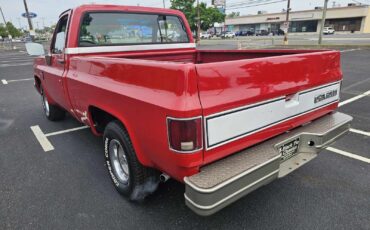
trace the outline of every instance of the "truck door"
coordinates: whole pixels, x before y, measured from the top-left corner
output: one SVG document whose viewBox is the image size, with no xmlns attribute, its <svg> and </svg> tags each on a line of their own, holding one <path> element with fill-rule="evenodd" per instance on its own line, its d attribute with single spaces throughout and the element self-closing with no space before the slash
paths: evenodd
<svg viewBox="0 0 370 230">
<path fill-rule="evenodd" d="M 43 71 L 45 88 L 52 100 L 62 107 L 66 108 L 67 101 L 64 92 L 63 79 L 63 75 L 65 68 L 65 59 L 64 50 L 66 42 L 69 13 L 68 12 L 62 16 L 59 21 L 54 32 L 50 48 L 50 55 L 49 53 L 46 67 Z"/>
</svg>

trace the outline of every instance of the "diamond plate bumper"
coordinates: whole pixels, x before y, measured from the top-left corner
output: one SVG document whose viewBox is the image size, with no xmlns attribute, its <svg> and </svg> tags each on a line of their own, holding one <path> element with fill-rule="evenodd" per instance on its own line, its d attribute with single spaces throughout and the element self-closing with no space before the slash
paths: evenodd
<svg viewBox="0 0 370 230">
<path fill-rule="evenodd" d="M 277 178 L 284 176 L 316 157 L 319 151 L 326 147 L 349 130 L 352 117 L 342 113 L 336 112 L 318 119 L 304 126 L 299 127 L 289 132 L 237 153 L 231 156 L 201 168 L 200 172 L 190 177 L 184 177 L 186 187 L 185 196 L 185 204 L 196 213 L 204 216 L 211 215 L 245 195 Z M 282 161 L 281 155 L 278 150 L 278 146 L 291 141 L 299 137 L 300 141 L 297 154 L 288 160 Z"/>
</svg>

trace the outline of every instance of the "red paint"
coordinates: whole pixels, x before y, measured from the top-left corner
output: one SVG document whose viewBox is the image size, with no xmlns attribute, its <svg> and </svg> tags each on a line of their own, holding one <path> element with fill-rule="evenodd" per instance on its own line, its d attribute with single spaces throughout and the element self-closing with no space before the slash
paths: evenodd
<svg viewBox="0 0 370 230">
<path fill-rule="evenodd" d="M 169 149 L 166 120 L 167 117 L 186 118 L 208 115 L 281 96 L 290 95 L 300 91 L 324 84 L 341 80 L 340 55 L 338 51 L 276 50 L 237 51 L 222 50 L 212 51 L 201 51 L 190 48 L 184 49 L 119 52 L 109 53 L 69 54 L 53 55 L 51 66 L 47 66 L 43 57 L 35 60 L 35 74 L 41 81 L 51 102 L 63 107 L 79 120 L 91 126 L 91 116 L 89 112 L 92 106 L 102 109 L 119 119 L 127 128 L 139 160 L 144 165 L 156 168 L 181 181 L 183 177 L 197 173 L 202 165 L 207 164 L 317 118 L 336 109 L 337 103 L 280 124 L 255 134 L 221 146 L 208 151 L 202 150 L 186 154 L 177 153 Z M 186 22 L 184 14 L 173 10 L 139 7 L 97 5 L 85 5 L 72 10 L 68 29 L 66 47 L 71 48 L 77 47 L 78 30 L 82 14 L 87 11 L 117 11 L 172 14 L 176 15 Z M 189 25 L 185 23 L 187 32 L 191 35 Z M 60 64 L 59 59 L 63 59 L 65 64 Z M 94 134 L 98 134 L 93 127 Z M 80 119 L 85 116 L 89 119 Z"/>
</svg>

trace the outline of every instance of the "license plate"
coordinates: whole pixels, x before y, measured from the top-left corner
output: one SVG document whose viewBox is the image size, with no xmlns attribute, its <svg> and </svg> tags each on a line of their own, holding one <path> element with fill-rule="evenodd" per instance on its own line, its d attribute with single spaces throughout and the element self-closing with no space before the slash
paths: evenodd
<svg viewBox="0 0 370 230">
<path fill-rule="evenodd" d="M 284 161 L 292 157 L 297 154 L 299 146 L 300 140 L 300 138 L 297 138 L 293 140 L 282 145 L 278 147 L 278 150 L 281 155 L 281 160 Z"/>
</svg>

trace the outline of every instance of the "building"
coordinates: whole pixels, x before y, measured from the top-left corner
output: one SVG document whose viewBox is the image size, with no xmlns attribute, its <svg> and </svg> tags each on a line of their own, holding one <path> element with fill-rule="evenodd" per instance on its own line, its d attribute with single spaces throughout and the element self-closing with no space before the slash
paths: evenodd
<svg viewBox="0 0 370 230">
<path fill-rule="evenodd" d="M 325 26 L 329 26 L 334 28 L 336 32 L 351 33 L 349 32 L 364 33 L 370 33 L 370 6 L 362 5 L 349 4 L 348 6 L 342 7 L 328 8 Z M 271 32 L 275 32 L 282 28 L 286 18 L 286 12 L 274 13 L 267 13 L 259 11 L 257 15 L 253 15 L 241 16 L 233 18 L 227 18 L 225 23 L 229 31 L 253 31 L 257 32 L 263 30 Z M 291 11 L 289 18 L 289 33 L 319 33 L 321 24 L 322 15 L 323 11 L 321 7 L 316 7 L 312 10 L 298 11 Z"/>
</svg>

